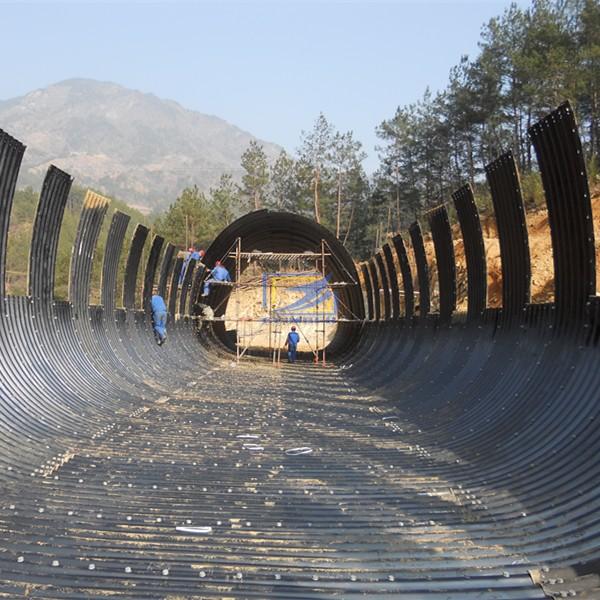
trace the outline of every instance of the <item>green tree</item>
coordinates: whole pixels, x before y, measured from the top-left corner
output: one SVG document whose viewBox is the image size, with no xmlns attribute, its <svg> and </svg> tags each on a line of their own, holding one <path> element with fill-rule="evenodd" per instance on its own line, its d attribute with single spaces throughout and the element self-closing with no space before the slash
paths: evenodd
<svg viewBox="0 0 600 600">
<path fill-rule="evenodd" d="M 587 119 L 589 144 L 588 155 L 591 160 L 597 160 L 600 155 L 600 4 L 595 0 L 586 0 L 580 14 L 578 40 L 580 49 L 579 54 L 579 70 L 578 75 L 581 86 L 580 107 L 583 116 Z"/>
<path fill-rule="evenodd" d="M 522 170 L 525 166 L 525 160 L 528 144 L 525 133 L 527 97 L 525 87 L 527 74 L 523 70 L 519 57 L 523 54 L 527 23 L 526 14 L 513 3 L 501 16 L 492 19 L 483 27 L 480 45 L 483 60 L 493 67 L 499 88 L 499 108 L 496 114 L 501 120 L 499 126 L 502 137 L 500 143 L 506 147 L 512 146 L 516 158 Z"/>
<path fill-rule="evenodd" d="M 196 185 L 190 188 L 185 188 L 176 200 L 163 215 L 159 216 L 155 222 L 156 232 L 181 248 L 186 248 L 193 244 L 206 245 L 212 239 L 214 231 L 212 220 L 213 215 L 209 201 Z"/>
<path fill-rule="evenodd" d="M 462 165 L 464 156 L 462 139 L 457 125 L 452 125 L 446 94 L 431 95 L 427 90 L 420 101 L 407 107 L 399 107 L 394 117 L 381 123 L 377 130 L 378 136 L 386 143 L 378 148 L 381 165 L 375 176 L 374 197 L 387 197 L 384 224 L 388 231 L 400 228 L 400 223 L 405 219 L 411 219 L 423 208 L 440 202 L 458 176 L 452 169 L 453 164 Z"/>
<path fill-rule="evenodd" d="M 396 211 L 396 219 L 399 227 L 403 215 L 415 215 L 420 209 L 420 183 L 419 168 L 418 133 L 414 105 L 407 107 L 398 107 L 395 115 L 391 119 L 383 121 L 377 129 L 378 137 L 384 141 L 385 145 L 378 147 L 380 162 L 380 167 L 375 176 L 375 187 L 380 190 L 385 189 L 388 195 L 393 195 Z"/>
<path fill-rule="evenodd" d="M 321 223 L 321 219 L 322 189 L 329 175 L 328 171 L 329 161 L 333 142 L 334 132 L 332 127 L 327 120 L 323 113 L 320 113 L 311 131 L 307 132 L 303 131 L 301 145 L 299 152 L 300 160 L 311 167 L 313 180 L 312 181 L 314 205 L 314 217 L 317 223 Z"/>
<path fill-rule="evenodd" d="M 523 11 L 513 3 L 501 16 L 493 18 L 483 27 L 478 55 L 473 59 L 464 56 L 451 71 L 446 89 L 434 96 L 427 91 L 419 102 L 398 108 L 394 116 L 381 124 L 376 131 L 384 143 L 379 149 L 380 165 L 375 180 L 376 193 L 390 200 L 395 191 L 397 215 L 440 202 L 463 181 L 468 180 L 476 190 L 483 178 L 483 166 L 511 147 L 525 179 L 531 173 L 535 182 L 536 163 L 527 131 L 532 123 L 569 98 L 582 126 L 584 148 L 593 170 L 600 147 L 600 5 L 597 0 L 533 0 L 531 7 Z"/>
<path fill-rule="evenodd" d="M 249 200 L 249 206 L 253 206 L 254 210 L 258 210 L 262 207 L 265 191 L 269 182 L 269 167 L 266 155 L 262 146 L 253 139 L 241 157 L 241 165 L 245 172 L 242 178 L 242 186 L 240 189 L 241 194 Z"/>
<path fill-rule="evenodd" d="M 361 163 L 367 155 L 361 150 L 362 144 L 353 138 L 353 133 L 350 131 L 342 134 L 337 131 L 333 136 L 330 153 L 329 157 L 332 169 L 335 173 L 336 183 L 336 207 L 335 230 L 336 236 L 340 239 L 342 212 L 343 206 L 353 205 L 348 197 L 349 183 L 352 177 L 359 176 L 362 169 Z"/>
<path fill-rule="evenodd" d="M 282 150 L 270 169 L 270 178 L 266 203 L 268 207 L 282 211 L 295 212 L 299 214 L 310 214 L 310 205 L 306 198 L 310 196 L 310 184 L 311 176 L 309 167 L 286 152 Z"/>
<path fill-rule="evenodd" d="M 211 203 L 210 204 L 210 222 L 212 227 L 213 237 L 230 224 L 242 213 L 242 208 L 237 187 L 233 181 L 232 176 L 228 174 L 223 174 L 220 179 L 219 184 L 216 188 L 210 190 Z"/>
</svg>

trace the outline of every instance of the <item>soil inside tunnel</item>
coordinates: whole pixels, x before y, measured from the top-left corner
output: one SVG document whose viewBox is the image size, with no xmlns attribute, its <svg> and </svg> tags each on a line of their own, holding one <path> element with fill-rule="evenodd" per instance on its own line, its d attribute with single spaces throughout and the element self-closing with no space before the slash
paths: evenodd
<svg viewBox="0 0 600 600">
<path fill-rule="evenodd" d="M 527 215 L 527 225 L 532 272 L 531 285 L 531 302 L 540 304 L 554 301 L 554 271 L 552 245 L 547 212 L 546 208 L 532 208 Z M 486 253 L 488 285 L 488 307 L 499 309 L 502 305 L 502 271 L 499 242 L 494 215 L 481 215 L 481 223 Z M 465 312 L 467 308 L 467 270 L 463 243 L 459 224 L 455 223 L 452 228 L 457 271 L 457 310 Z M 424 241 L 428 263 L 434 267 L 430 269 L 430 288 L 433 292 L 432 302 L 435 308 L 438 304 L 437 273 L 435 267 L 435 254 L 430 234 L 424 234 Z M 596 270 L 600 273 L 600 191 L 596 190 L 592 197 L 592 206 L 596 247 Z M 419 290 L 416 276 L 416 266 L 411 252 L 408 257 L 412 260 L 415 289 Z"/>
</svg>

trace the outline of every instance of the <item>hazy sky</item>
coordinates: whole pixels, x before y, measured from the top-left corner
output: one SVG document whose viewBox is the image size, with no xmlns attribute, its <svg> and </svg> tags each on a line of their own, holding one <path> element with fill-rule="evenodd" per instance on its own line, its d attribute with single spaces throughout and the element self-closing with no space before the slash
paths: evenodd
<svg viewBox="0 0 600 600">
<path fill-rule="evenodd" d="M 444 87 L 450 69 L 463 54 L 475 55 L 482 24 L 508 7 L 509 0 L 455 1 L 339 1 L 149 2 L 0 2 L 0 99 L 7 99 L 67 78 L 84 77 L 114 82 L 177 101 L 187 108 L 220 116 L 257 136 L 293 150 L 298 146 L 301 130 L 309 129 L 320 111 L 340 130 L 352 129 L 370 156 L 365 165 L 370 171 L 376 164 L 374 127 L 394 114 L 396 107 L 419 99 L 428 84 L 434 90 Z M 10 124 L 0 122 L 0 128 L 10 130 Z"/>
</svg>

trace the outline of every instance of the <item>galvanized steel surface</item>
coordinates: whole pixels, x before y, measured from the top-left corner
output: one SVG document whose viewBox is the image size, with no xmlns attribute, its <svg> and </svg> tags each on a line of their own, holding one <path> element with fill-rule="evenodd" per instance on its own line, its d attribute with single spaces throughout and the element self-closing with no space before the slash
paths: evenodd
<svg viewBox="0 0 600 600">
<path fill-rule="evenodd" d="M 595 247 L 591 204 L 584 157 L 573 112 L 567 102 L 529 129 L 529 133 L 536 151 L 547 203 L 553 250 L 556 310 L 560 325 L 568 325 L 571 319 L 583 319 L 588 298 L 596 292 Z"/>
<path fill-rule="evenodd" d="M 391 305 L 391 318 L 396 319 L 400 318 L 400 298 L 398 282 L 391 246 L 387 243 L 383 245 L 382 250 L 385 260 Z"/>
<path fill-rule="evenodd" d="M 465 185 L 452 195 L 455 205 L 463 239 L 467 270 L 468 296 L 468 309 L 467 318 L 473 320 L 481 317 L 486 307 L 487 297 L 487 273 L 485 248 L 478 211 L 472 189 L 470 185 Z"/>
<path fill-rule="evenodd" d="M 408 319 L 412 319 L 414 312 L 414 291 L 412 277 L 413 277 L 406 249 L 403 238 L 398 234 L 392 238 L 392 240 L 396 253 L 399 262 L 403 285 L 404 297 L 404 314 L 402 315 Z"/>
<path fill-rule="evenodd" d="M 383 297 L 383 302 L 384 308 L 383 317 L 386 321 L 393 317 L 391 300 L 390 296 L 391 288 L 386 269 L 384 264 L 384 260 L 380 252 L 375 255 L 376 266 L 378 271 L 381 288 L 381 294 Z"/>
<path fill-rule="evenodd" d="M 428 215 L 435 252 L 436 267 L 438 275 L 439 297 L 439 318 L 444 322 L 449 322 L 456 308 L 456 265 L 453 242 L 448 213 L 446 207 L 443 205 L 431 211 Z"/>
<path fill-rule="evenodd" d="M 185 313 L 199 291 L 203 267 L 188 269 L 181 291 L 178 286 L 182 263 L 168 244 L 158 269 L 161 242 L 155 238 L 145 270 L 145 299 L 159 272 L 162 292 L 170 278 L 168 342 L 160 348 L 154 343 L 149 318 L 137 305 L 135 285 L 147 228 L 136 228 L 126 266 L 124 309 L 115 308 L 117 273 L 128 217 L 114 214 L 105 250 L 101 307 L 89 306 L 89 278 L 96 241 L 107 207 L 101 197 L 91 197 L 83 210 L 73 259 L 70 303 L 52 300 L 53 265 L 44 273 L 32 267 L 34 297 L 6 297 L 0 327 L 0 598 L 313 598 L 353 596 L 419 598 L 545 598 L 544 589 L 560 597 L 593 592 L 593 581 L 579 576 L 591 573 L 600 558 L 598 432 L 595 424 L 600 416 L 598 360 L 599 315 L 589 263 L 588 196 L 578 177 L 571 190 L 566 172 L 577 174 L 579 154 L 565 124 L 572 116 L 564 106 L 536 141 L 546 189 L 551 196 L 555 260 L 561 265 L 560 305 L 522 305 L 528 276 L 523 237 L 504 293 L 512 318 L 499 319 L 499 311 L 486 309 L 480 318 L 450 320 L 451 290 L 440 274 L 444 318 L 411 319 L 408 257 L 400 237 L 361 268 L 367 291 L 369 323 L 339 331 L 335 366 L 324 368 L 307 363 L 275 369 L 258 359 L 234 367 L 220 335 L 205 323 L 201 335 Z M 22 146 L 4 133 L 0 139 L 0 265 L 4 269 L 8 217 Z M 50 219 L 50 206 L 61 215 L 69 175 L 50 172 L 47 181 L 61 183 L 40 202 L 36 248 L 55 248 L 60 218 Z M 440 209 L 431 220 L 438 262 L 451 273 L 454 262 L 447 213 Z M 422 317 L 428 313 L 427 267 L 419 225 L 410 228 L 418 268 Z M 509 250 L 519 208 L 506 213 L 499 231 L 504 262 Z M 281 231 L 265 227 L 252 239 L 284 248 Z M 311 241 L 319 231 L 290 216 L 295 236 Z M 398 318 L 398 284 L 402 275 L 407 318 Z M 241 223 L 246 231 L 269 220 L 264 211 Z M 379 289 L 389 299 L 382 316 Z M 362 295 L 348 299 L 361 311 Z M 578 276 L 564 272 L 570 259 Z"/>
<path fill-rule="evenodd" d="M 54 279 L 57 253 L 61 223 L 72 182 L 72 178 L 66 173 L 51 165 L 48 170 L 41 190 L 38 208 L 33 226 L 29 263 L 28 291 L 31 297 L 47 301 L 52 299 L 54 292 Z"/>
<path fill-rule="evenodd" d="M 367 263 L 362 263 L 360 267 L 363 278 L 365 289 L 365 293 L 367 301 L 367 306 L 366 317 L 370 320 L 374 320 L 374 296 L 373 283 L 371 277 L 370 270 Z"/>
<path fill-rule="evenodd" d="M 502 313 L 511 317 L 520 316 L 523 310 L 530 301 L 531 268 L 526 218 L 517 166 L 512 153 L 508 152 L 486 166 L 486 174 L 490 189 L 498 232 L 502 269 Z"/>
<path fill-rule="evenodd" d="M 409 228 L 409 233 L 413 249 L 416 264 L 419 289 L 419 316 L 422 320 L 429 314 L 430 310 L 429 270 L 421 228 L 419 222 L 413 222 Z"/>
</svg>

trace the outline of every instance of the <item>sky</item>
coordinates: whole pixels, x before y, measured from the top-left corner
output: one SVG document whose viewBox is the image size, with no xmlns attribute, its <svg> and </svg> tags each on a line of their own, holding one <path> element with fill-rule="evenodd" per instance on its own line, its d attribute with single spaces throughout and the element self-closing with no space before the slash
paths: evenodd
<svg viewBox="0 0 600 600">
<path fill-rule="evenodd" d="M 177 101 L 186 108 L 218 116 L 262 139 L 277 143 L 293 152 L 299 145 L 302 130 L 309 130 L 321 111 L 339 132 L 351 130 L 369 155 L 364 164 L 369 172 L 377 167 L 375 127 L 383 120 L 392 117 L 397 107 L 419 100 L 428 85 L 433 91 L 444 88 L 451 67 L 465 54 L 475 56 L 482 25 L 509 6 L 509 0 L 335 1 L 169 1 L 157 2 L 135 1 L 10 2 L 0 0 L 0 99 L 8 99 L 68 78 L 83 77 L 112 82 Z M 523 7 L 530 5 L 525 0 L 516 2 Z"/>
</svg>

